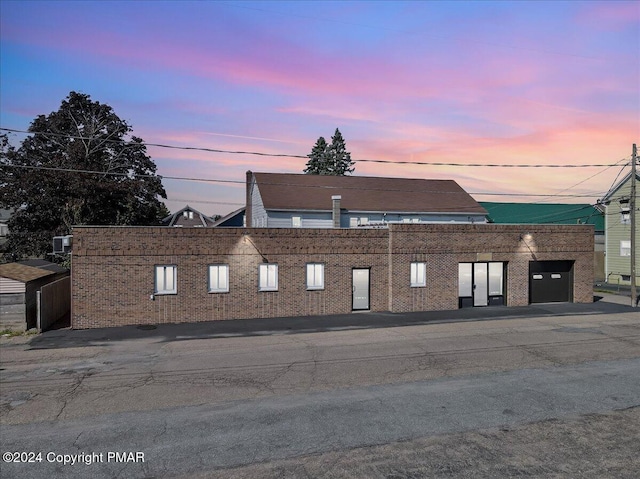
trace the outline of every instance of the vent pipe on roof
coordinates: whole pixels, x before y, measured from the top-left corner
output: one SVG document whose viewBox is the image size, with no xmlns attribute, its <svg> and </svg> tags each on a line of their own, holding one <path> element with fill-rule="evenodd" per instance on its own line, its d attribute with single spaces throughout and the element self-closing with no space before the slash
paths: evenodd
<svg viewBox="0 0 640 479">
<path fill-rule="evenodd" d="M 335 195 L 331 197 L 332 201 L 332 210 L 333 228 L 340 228 L 341 220 L 341 195 Z"/>
</svg>

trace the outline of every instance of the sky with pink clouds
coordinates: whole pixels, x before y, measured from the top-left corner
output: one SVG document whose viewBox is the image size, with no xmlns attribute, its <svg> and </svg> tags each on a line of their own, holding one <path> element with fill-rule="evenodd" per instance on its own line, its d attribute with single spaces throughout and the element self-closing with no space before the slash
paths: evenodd
<svg viewBox="0 0 640 479">
<path fill-rule="evenodd" d="M 15 1 L 0 0 L 0 127 L 26 131 L 35 116 L 57 110 L 70 91 L 80 91 L 112 107 L 146 143 L 306 156 L 319 136 L 329 137 L 339 128 L 356 163 L 355 175 L 453 179 L 480 201 L 594 202 L 609 189 L 634 143 L 640 143 L 640 1 L 360 2 Z M 244 181 L 246 170 L 302 173 L 305 159 L 168 149 L 150 146 L 148 150 L 163 176 Z M 206 214 L 224 214 L 243 205 L 245 188 L 240 184 L 164 179 L 172 212 L 188 204 Z M 382 164 L 356 161 L 364 159 L 412 162 L 495 164 L 612 165 L 577 168 L 503 168 Z M 15 134 L 12 141 L 17 144 L 25 135 Z M 546 197 L 524 197 L 520 194 L 550 195 Z"/>
</svg>

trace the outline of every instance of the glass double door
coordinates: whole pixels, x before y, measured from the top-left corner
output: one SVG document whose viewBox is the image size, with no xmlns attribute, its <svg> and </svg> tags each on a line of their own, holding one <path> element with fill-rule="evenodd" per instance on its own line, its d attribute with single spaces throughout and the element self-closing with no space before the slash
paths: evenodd
<svg viewBox="0 0 640 479">
<path fill-rule="evenodd" d="M 504 262 L 479 262 L 477 263 L 459 263 L 459 273 L 458 277 L 459 287 L 459 307 L 477 307 L 491 305 L 504 305 Z"/>
</svg>

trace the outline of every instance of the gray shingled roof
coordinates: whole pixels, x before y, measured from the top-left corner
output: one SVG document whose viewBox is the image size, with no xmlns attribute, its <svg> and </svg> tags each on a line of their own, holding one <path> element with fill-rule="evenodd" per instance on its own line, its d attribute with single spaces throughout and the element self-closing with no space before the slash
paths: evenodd
<svg viewBox="0 0 640 479">
<path fill-rule="evenodd" d="M 341 195 L 341 208 L 353 211 L 365 212 L 436 213 L 486 214 L 486 210 L 453 180 L 441 180 L 348 176 L 333 176 L 298 174 L 254 173 L 265 208 L 272 210 L 307 210 L 324 211 L 331 210 L 333 195 Z"/>
</svg>

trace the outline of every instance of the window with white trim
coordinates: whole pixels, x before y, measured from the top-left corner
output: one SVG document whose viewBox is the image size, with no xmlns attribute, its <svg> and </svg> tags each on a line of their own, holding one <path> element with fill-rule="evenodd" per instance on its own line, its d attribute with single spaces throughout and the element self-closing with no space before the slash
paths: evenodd
<svg viewBox="0 0 640 479">
<path fill-rule="evenodd" d="M 426 263 L 422 262 L 411 262 L 411 287 L 421 287 L 426 286 Z"/>
<path fill-rule="evenodd" d="M 176 274 L 177 270 L 177 266 L 173 265 L 155 265 L 155 293 L 160 295 L 165 294 L 177 294 L 177 279 Z"/>
<path fill-rule="evenodd" d="M 324 289 L 324 264 L 320 263 L 308 263 L 306 266 L 307 274 L 307 278 L 306 285 L 308 290 L 320 290 Z"/>
<path fill-rule="evenodd" d="M 625 257 L 630 257 L 631 255 L 631 241 L 629 240 L 621 240 L 620 243 L 620 256 Z"/>
<path fill-rule="evenodd" d="M 259 264 L 259 291 L 278 291 L 278 264 Z"/>
<path fill-rule="evenodd" d="M 632 224 L 631 223 L 630 207 L 628 206 L 622 206 L 621 209 L 621 224 L 628 225 Z"/>
<path fill-rule="evenodd" d="M 299 216 L 293 216 L 292 219 L 292 227 L 297 228 L 303 227 L 302 226 L 302 218 Z"/>
<path fill-rule="evenodd" d="M 216 265 L 209 265 L 208 290 L 211 293 L 220 293 L 229 292 L 229 266 L 226 264 L 220 264 Z"/>
</svg>

